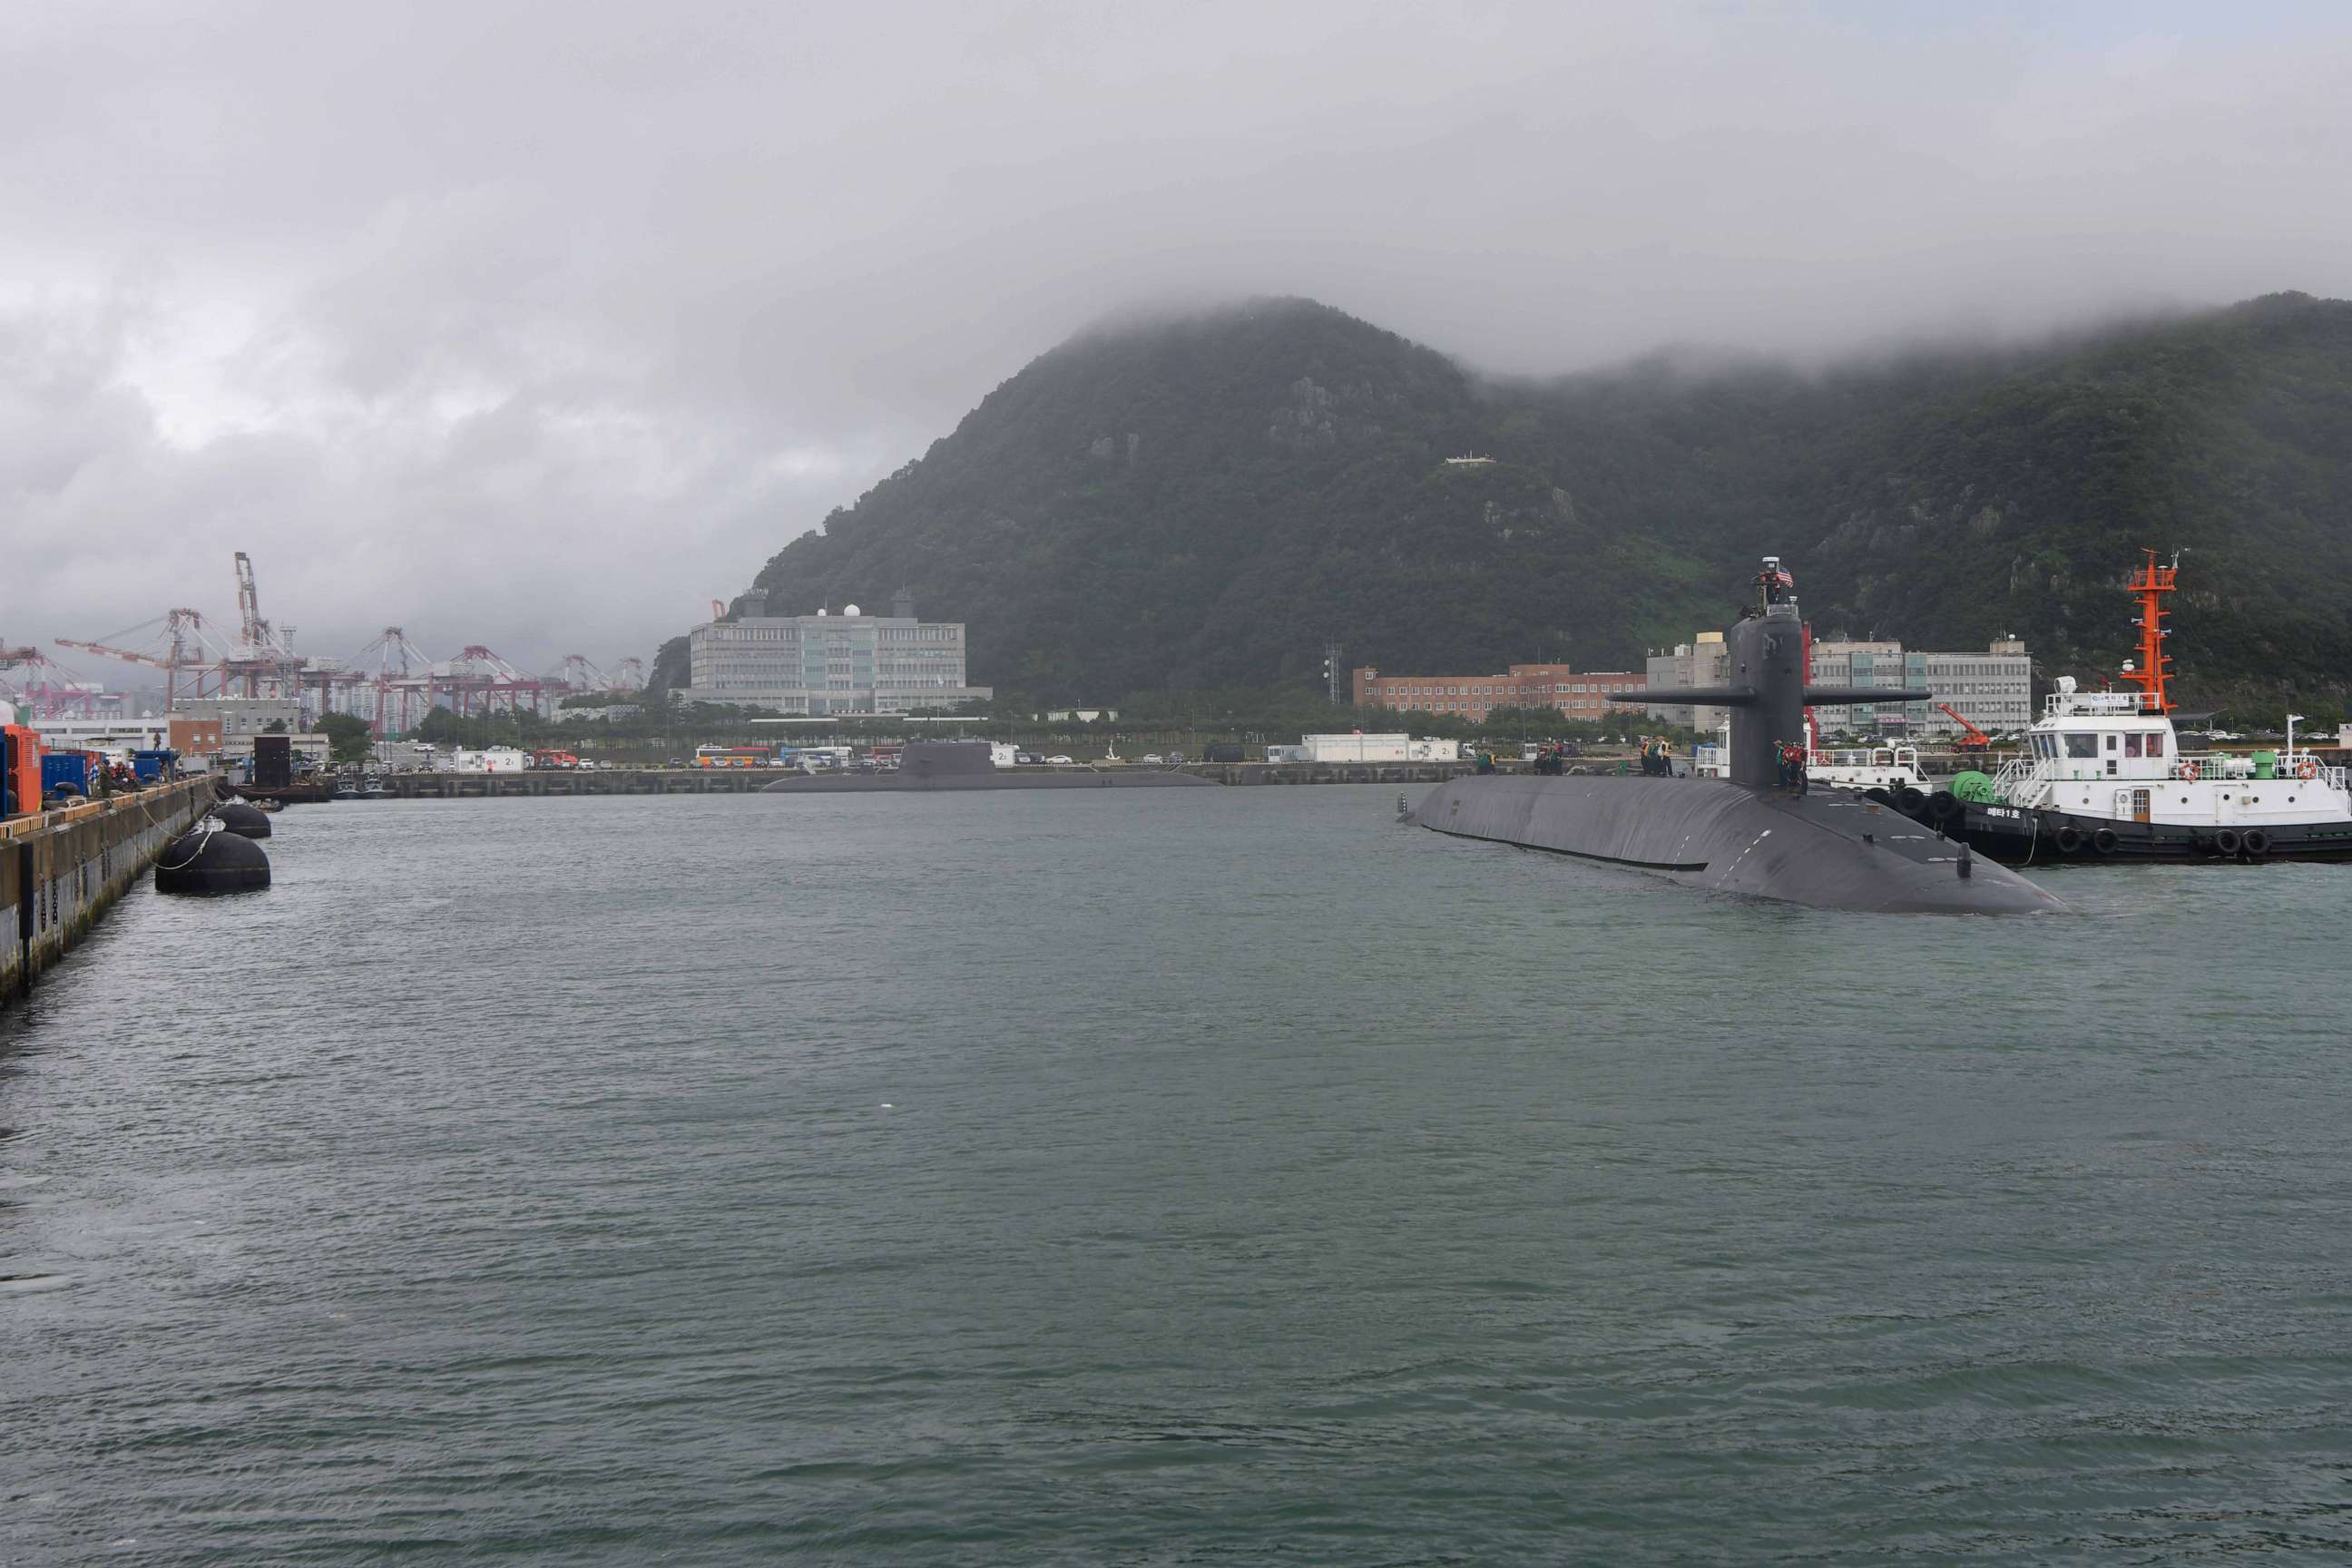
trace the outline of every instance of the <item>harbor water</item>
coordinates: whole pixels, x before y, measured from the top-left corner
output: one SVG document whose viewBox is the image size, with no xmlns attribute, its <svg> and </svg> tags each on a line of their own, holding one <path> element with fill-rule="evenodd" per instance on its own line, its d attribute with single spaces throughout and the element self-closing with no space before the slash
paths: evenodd
<svg viewBox="0 0 2352 1568">
<path fill-rule="evenodd" d="M 1628 873 L 1397 826 L 1394 788 L 425 801 L 293 808 L 278 818 L 267 894 L 192 901 L 137 890 L 0 1026 L 0 1560 L 13 1564 L 421 1562 L 1334 1563 L 2284 1562 L 2352 1549 L 2352 1058 L 2343 868 L 2081 870 L 2046 876 L 2074 913 L 2012 921 L 1868 917 L 1708 897 Z"/>
</svg>

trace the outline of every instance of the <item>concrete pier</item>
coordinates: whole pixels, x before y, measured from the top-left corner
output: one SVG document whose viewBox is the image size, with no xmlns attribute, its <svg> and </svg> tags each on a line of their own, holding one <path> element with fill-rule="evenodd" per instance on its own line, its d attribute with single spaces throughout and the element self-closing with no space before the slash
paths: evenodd
<svg viewBox="0 0 2352 1568">
<path fill-rule="evenodd" d="M 214 799 L 214 784 L 207 778 L 153 787 L 134 795 L 0 822 L 0 1003 L 15 996 L 79 942 L 103 912 L 139 879 L 166 844 L 195 820 Z"/>
</svg>

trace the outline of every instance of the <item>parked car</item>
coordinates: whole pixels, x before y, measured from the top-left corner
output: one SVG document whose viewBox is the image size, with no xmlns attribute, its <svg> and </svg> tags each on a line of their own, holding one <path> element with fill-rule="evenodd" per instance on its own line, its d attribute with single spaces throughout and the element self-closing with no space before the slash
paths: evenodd
<svg viewBox="0 0 2352 1568">
<path fill-rule="evenodd" d="M 1054 765 L 1072 765 L 1073 758 L 1066 754 L 1055 754 L 1045 759 L 1048 763 Z"/>
<path fill-rule="evenodd" d="M 1170 766 L 1181 766 L 1186 764 L 1189 760 L 1185 753 L 1179 752 L 1172 752 L 1168 754 L 1167 760 Z"/>
<path fill-rule="evenodd" d="M 1147 753 L 1140 759 L 1142 765 L 1156 766 L 1161 766 L 1166 765 L 1164 757 L 1157 753 Z"/>
<path fill-rule="evenodd" d="M 1041 753 L 1024 752 L 1017 752 L 1015 757 L 1016 765 L 1040 765 L 1045 763 L 1046 758 Z"/>
</svg>

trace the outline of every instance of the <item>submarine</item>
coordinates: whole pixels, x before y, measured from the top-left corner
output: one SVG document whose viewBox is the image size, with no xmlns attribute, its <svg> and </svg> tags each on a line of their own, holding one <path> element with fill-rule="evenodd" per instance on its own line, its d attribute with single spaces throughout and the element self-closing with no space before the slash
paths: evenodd
<svg viewBox="0 0 2352 1568">
<path fill-rule="evenodd" d="M 903 747 L 897 770 L 872 773 L 818 773 L 781 779 L 764 785 L 762 793 L 785 794 L 839 793 L 908 793 L 992 790 L 1218 787 L 1214 781 L 1184 773 L 1130 767 L 1049 769 L 996 767 L 985 742 L 914 742 Z"/>
<path fill-rule="evenodd" d="M 1826 909 L 1886 912 L 2017 914 L 2063 910 L 2064 905 L 2042 888 L 1879 802 L 1849 791 L 1802 787 L 1804 708 L 1929 700 L 1927 691 L 1807 686 L 1808 643 L 1790 576 L 1776 557 L 1766 557 L 1757 581 L 1759 599 L 1727 633 L 1732 685 L 1629 692 L 1613 700 L 1629 705 L 1702 703 L 1731 710 L 1727 777 L 1488 774 L 1456 778 L 1438 786 L 1402 819 L 1445 835 L 1515 845 L 1659 875 L 1676 884 Z M 1790 746 L 1800 760 L 1793 778 L 1783 778 Z"/>
</svg>

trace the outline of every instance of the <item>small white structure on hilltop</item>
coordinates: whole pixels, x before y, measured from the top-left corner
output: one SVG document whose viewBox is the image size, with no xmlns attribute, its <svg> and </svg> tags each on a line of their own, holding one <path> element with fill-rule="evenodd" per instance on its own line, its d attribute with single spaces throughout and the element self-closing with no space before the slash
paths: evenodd
<svg viewBox="0 0 2352 1568">
<path fill-rule="evenodd" d="M 1449 762 L 1460 760 L 1460 742 L 1452 740 L 1417 739 L 1403 733 L 1380 734 L 1306 734 L 1297 746 L 1270 746 L 1265 750 L 1268 763 L 1391 763 Z"/>
</svg>

